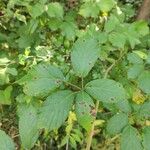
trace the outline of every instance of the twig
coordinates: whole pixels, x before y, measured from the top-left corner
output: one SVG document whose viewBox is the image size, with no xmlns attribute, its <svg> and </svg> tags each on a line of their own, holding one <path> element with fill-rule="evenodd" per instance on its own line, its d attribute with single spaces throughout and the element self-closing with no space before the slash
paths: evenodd
<svg viewBox="0 0 150 150">
<path fill-rule="evenodd" d="M 104 75 L 104 79 L 106 79 L 109 73 L 116 64 L 121 60 L 124 55 L 124 52 L 123 54 L 121 50 L 120 57 L 119 56 L 118 60 L 114 61 L 107 69 Z"/>
<path fill-rule="evenodd" d="M 81 80 L 82 84 L 82 90 L 84 86 L 84 80 L 82 76 Z"/>
<path fill-rule="evenodd" d="M 63 82 L 77 89 L 77 90 L 81 90 L 83 89 L 69 82 L 63 80 Z"/>
<path fill-rule="evenodd" d="M 116 63 L 116 61 L 114 61 L 106 71 L 104 75 L 105 80 L 106 79 L 109 73 Z"/>
</svg>

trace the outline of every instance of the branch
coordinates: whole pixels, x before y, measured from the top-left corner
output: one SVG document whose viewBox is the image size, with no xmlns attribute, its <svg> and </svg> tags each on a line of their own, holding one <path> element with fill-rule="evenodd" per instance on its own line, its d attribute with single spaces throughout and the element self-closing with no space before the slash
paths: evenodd
<svg viewBox="0 0 150 150">
<path fill-rule="evenodd" d="M 94 121 L 91 128 L 91 129 L 89 133 L 89 135 L 87 141 L 86 150 L 90 150 L 90 149 L 92 142 L 93 135 L 94 131 L 94 126 L 95 128 Z M 121 60 L 125 53 L 123 53 L 121 52 L 119 57 L 118 60 L 114 61 L 110 66 L 111 67 L 108 67 L 104 75 L 104 79 L 106 79 L 109 73 L 114 66 Z M 96 114 L 94 120 L 95 122 L 97 114 L 99 106 L 99 101 L 98 100 L 96 101 L 95 110 Z"/>
</svg>

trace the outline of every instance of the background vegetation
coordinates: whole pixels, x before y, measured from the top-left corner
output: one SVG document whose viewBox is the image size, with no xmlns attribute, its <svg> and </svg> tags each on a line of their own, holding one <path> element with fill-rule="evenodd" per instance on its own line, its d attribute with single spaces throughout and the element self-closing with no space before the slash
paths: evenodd
<svg viewBox="0 0 150 150">
<path fill-rule="evenodd" d="M 1 0 L 0 3 L 0 150 L 59 150 L 118 150 L 150 150 L 150 63 L 150 34 L 149 30 L 150 0 L 80 0 L 61 0 L 57 1 L 47 0 Z"/>
</svg>

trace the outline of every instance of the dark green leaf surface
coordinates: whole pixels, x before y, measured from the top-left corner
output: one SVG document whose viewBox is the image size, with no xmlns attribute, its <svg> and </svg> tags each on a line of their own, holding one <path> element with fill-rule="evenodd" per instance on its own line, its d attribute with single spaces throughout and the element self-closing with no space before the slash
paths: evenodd
<svg viewBox="0 0 150 150">
<path fill-rule="evenodd" d="M 47 13 L 49 17 L 54 17 L 55 18 L 62 19 L 64 14 L 63 7 L 59 4 L 61 3 L 55 2 L 51 3 L 49 3 L 47 7 L 48 7 Z"/>
<path fill-rule="evenodd" d="M 77 94 L 75 101 L 75 110 L 77 118 L 78 121 L 81 126 L 87 130 L 89 130 L 91 127 L 92 123 L 94 120 L 94 115 L 93 117 L 92 112 L 93 110 L 95 105 L 94 104 L 92 99 L 88 94 L 84 92 L 81 92 Z"/>
<path fill-rule="evenodd" d="M 144 65 L 136 64 L 135 64 L 129 68 L 128 73 L 128 78 L 131 79 L 135 79 L 141 74 L 144 69 Z"/>
<path fill-rule="evenodd" d="M 138 81 L 138 85 L 140 89 L 144 92 L 148 94 L 150 94 L 150 71 L 146 71 L 144 72 L 139 76 Z"/>
<path fill-rule="evenodd" d="M 11 104 L 11 98 L 12 86 L 8 86 L 5 90 L 0 90 L 0 104 L 9 105 Z"/>
<path fill-rule="evenodd" d="M 130 126 L 127 126 L 123 131 L 121 138 L 121 150 L 143 150 L 140 139 L 138 135 L 138 133 L 136 129 Z"/>
<path fill-rule="evenodd" d="M 87 75 L 94 65 L 98 57 L 100 49 L 97 42 L 94 38 L 90 37 L 85 37 L 78 39 L 73 46 L 71 55 L 71 59 L 74 70 L 78 76 L 83 77 L 87 76 Z"/>
<path fill-rule="evenodd" d="M 38 4 L 33 5 L 35 6 L 29 7 L 29 12 L 33 18 L 35 18 L 41 15 L 44 11 L 44 5 L 40 3 L 36 3 Z"/>
<path fill-rule="evenodd" d="M 117 47 L 120 48 L 124 48 L 126 42 L 126 38 L 124 34 L 119 33 L 115 32 L 112 32 L 109 36 L 109 40 L 112 44 L 112 45 Z"/>
<path fill-rule="evenodd" d="M 126 99 L 126 94 L 124 89 L 121 84 L 113 80 L 107 79 L 96 79 L 98 80 L 94 80 L 90 82 L 86 85 L 86 88 L 85 88 L 87 92 L 97 100 L 104 102 L 111 103 L 118 103 L 116 102 L 121 101 L 125 99 Z"/>
<path fill-rule="evenodd" d="M 15 146 L 12 140 L 4 131 L 0 130 L 0 150 L 15 150 Z"/>
<path fill-rule="evenodd" d="M 143 142 L 144 150 L 149 150 L 150 148 L 150 141 L 149 143 L 150 139 L 150 127 L 145 127 L 143 131 Z"/>
<path fill-rule="evenodd" d="M 149 100 L 145 102 L 141 107 L 139 111 L 140 116 L 143 117 L 150 117 L 150 101 Z"/>
<path fill-rule="evenodd" d="M 96 3 L 90 1 L 88 2 L 87 2 L 82 5 L 81 6 L 79 12 L 79 14 L 86 18 L 87 17 L 97 17 L 99 13 L 100 9 Z"/>
<path fill-rule="evenodd" d="M 127 58 L 130 63 L 135 64 L 143 64 L 143 60 L 135 53 L 128 53 L 128 57 Z"/>
<path fill-rule="evenodd" d="M 106 126 L 107 131 L 110 135 L 114 135 L 120 133 L 124 127 L 128 124 L 128 116 L 127 115 L 123 113 L 120 113 L 115 115 L 111 118 L 110 119 L 107 124 L 107 128 Z"/>
<path fill-rule="evenodd" d="M 30 96 L 44 96 L 48 94 L 49 92 L 54 90 L 60 86 L 61 85 L 61 81 L 64 80 L 64 77 L 61 71 L 57 68 L 53 66 L 44 64 L 39 64 L 31 69 L 26 76 L 25 76 L 20 80 L 17 82 L 21 84 L 25 84 L 24 89 L 25 94 L 29 95 Z"/>
<path fill-rule="evenodd" d="M 27 106 L 28 105 L 23 105 L 19 106 L 19 132 L 22 144 L 25 149 L 31 149 L 34 145 L 38 137 L 39 133 L 37 126 L 38 117 L 37 116 L 37 109 L 31 105 Z"/>
<path fill-rule="evenodd" d="M 64 122 L 67 117 L 69 113 L 70 108 L 71 109 L 74 97 L 73 93 L 72 92 L 68 90 L 63 90 L 65 91 L 58 91 L 54 93 L 48 97 L 47 98 L 42 107 L 40 110 L 39 122 L 39 126 L 40 128 L 44 128 L 48 130 L 51 130 L 59 128 Z"/>
</svg>

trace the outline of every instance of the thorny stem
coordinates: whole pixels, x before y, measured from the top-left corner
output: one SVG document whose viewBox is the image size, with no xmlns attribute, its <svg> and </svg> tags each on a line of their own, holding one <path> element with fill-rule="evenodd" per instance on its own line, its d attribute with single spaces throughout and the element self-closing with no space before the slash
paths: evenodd
<svg viewBox="0 0 150 150">
<path fill-rule="evenodd" d="M 92 143 L 92 139 L 93 137 L 95 124 L 94 123 L 96 119 L 97 114 L 99 106 L 99 102 L 97 99 L 95 106 L 95 115 L 96 113 L 94 120 L 92 124 L 91 130 L 89 132 L 87 141 L 86 150 L 90 150 L 91 145 Z M 122 60 L 121 59 L 124 55 L 125 54 L 121 53 L 119 59 L 113 62 L 107 69 L 104 75 L 104 79 L 106 79 L 109 73 L 112 69 L 118 62 L 118 61 Z"/>
</svg>

